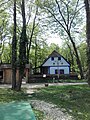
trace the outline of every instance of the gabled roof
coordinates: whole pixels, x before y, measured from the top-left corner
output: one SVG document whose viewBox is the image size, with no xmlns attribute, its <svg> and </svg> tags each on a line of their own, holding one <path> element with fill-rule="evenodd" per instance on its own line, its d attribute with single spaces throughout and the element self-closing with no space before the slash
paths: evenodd
<svg viewBox="0 0 90 120">
<path fill-rule="evenodd" d="M 70 63 L 66 60 L 68 59 L 66 59 L 55 50 L 48 56 L 49 57 L 45 59 L 41 66 L 51 57 L 62 57 L 70 66 Z"/>
<path fill-rule="evenodd" d="M 13 66 L 9 63 L 3 63 L 1 64 L 0 65 L 0 69 L 8 69 L 6 68 L 11 69 L 12 67 Z M 30 64 L 26 64 L 26 68 L 30 69 L 28 68 L 30 68 Z"/>
</svg>

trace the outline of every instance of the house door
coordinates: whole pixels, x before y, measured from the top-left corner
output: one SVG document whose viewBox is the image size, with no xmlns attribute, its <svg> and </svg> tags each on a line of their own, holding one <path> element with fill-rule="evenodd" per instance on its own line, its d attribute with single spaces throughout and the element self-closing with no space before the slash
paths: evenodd
<svg viewBox="0 0 90 120">
<path fill-rule="evenodd" d="M 55 73 L 56 74 L 58 74 L 58 70 L 56 68 Z"/>
<path fill-rule="evenodd" d="M 60 74 L 64 74 L 64 70 L 62 69 L 60 69 Z"/>
<path fill-rule="evenodd" d="M 0 84 L 2 82 L 3 78 L 3 71 L 0 71 Z"/>
<path fill-rule="evenodd" d="M 3 71 L 0 71 L 0 79 L 3 79 Z"/>
</svg>

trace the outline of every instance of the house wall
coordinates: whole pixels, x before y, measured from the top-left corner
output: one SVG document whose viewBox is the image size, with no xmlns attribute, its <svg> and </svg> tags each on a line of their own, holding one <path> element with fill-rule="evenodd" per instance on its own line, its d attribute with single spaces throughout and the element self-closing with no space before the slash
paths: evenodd
<svg viewBox="0 0 90 120">
<path fill-rule="evenodd" d="M 12 73 L 11 69 L 4 69 L 3 72 L 3 82 L 5 83 L 9 83 L 7 84 L 11 83 L 12 79 Z"/>
<path fill-rule="evenodd" d="M 3 83 L 9 84 L 12 83 L 12 69 L 8 68 L 7 68 L 3 70 Z M 27 83 L 29 76 L 29 71 L 30 70 L 26 69 L 25 70 L 26 76 L 25 74 L 26 78 L 27 79 L 25 79 Z M 18 82 L 19 76 L 19 70 L 17 70 L 16 73 L 16 79 Z"/>
<path fill-rule="evenodd" d="M 64 70 L 64 74 L 69 74 L 70 73 L 69 68 L 70 67 L 50 67 L 50 74 L 55 74 L 55 70 L 58 70 L 63 69 Z"/>
<path fill-rule="evenodd" d="M 66 66 L 70 66 L 68 62 L 66 62 L 66 61 L 62 56 L 60 61 L 59 59 L 58 61 L 58 57 L 54 57 L 54 60 L 51 60 L 51 56 L 42 66 L 61 66 L 59 65 L 63 66 L 62 65 Z"/>
<path fill-rule="evenodd" d="M 26 68 L 25 71 L 26 75 L 25 76 L 25 81 L 28 82 L 29 76 L 29 69 Z"/>
</svg>

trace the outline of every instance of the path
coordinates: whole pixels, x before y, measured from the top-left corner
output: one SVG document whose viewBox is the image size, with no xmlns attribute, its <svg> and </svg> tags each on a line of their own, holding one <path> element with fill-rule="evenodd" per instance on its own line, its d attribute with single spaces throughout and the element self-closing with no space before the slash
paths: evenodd
<svg viewBox="0 0 90 120">
<path fill-rule="evenodd" d="M 44 112 L 45 118 L 42 120 L 74 120 L 72 116 L 70 116 L 67 112 L 66 114 L 66 110 L 62 108 L 57 108 L 57 106 L 53 104 L 38 100 L 32 100 L 31 102 L 32 106 L 36 109 Z"/>
<path fill-rule="evenodd" d="M 31 89 L 32 88 L 38 88 L 45 87 L 45 84 L 43 83 L 22 83 L 22 87 L 30 89 L 29 88 Z M 53 86 L 57 85 L 57 86 L 70 85 L 79 85 L 88 84 L 85 82 L 81 83 L 49 83 L 48 82 L 49 86 Z M 11 88 L 11 84 L 0 84 L 0 88 Z"/>
<path fill-rule="evenodd" d="M 33 88 L 40 88 L 45 87 L 45 83 L 27 83 L 23 82 L 22 84 L 22 88 L 27 88 L 27 93 L 30 94 L 34 93 L 34 92 L 37 90 Z M 88 84 L 85 82 L 81 83 L 48 83 L 49 86 L 57 86 L 70 85 L 79 85 Z M 0 88 L 11 88 L 11 84 L 0 84 Z"/>
</svg>

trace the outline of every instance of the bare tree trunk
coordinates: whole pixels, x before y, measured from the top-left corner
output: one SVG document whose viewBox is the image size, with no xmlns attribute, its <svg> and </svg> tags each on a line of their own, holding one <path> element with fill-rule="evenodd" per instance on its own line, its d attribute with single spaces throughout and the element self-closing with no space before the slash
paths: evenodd
<svg viewBox="0 0 90 120">
<path fill-rule="evenodd" d="M 17 54 L 17 45 L 16 32 L 16 0 L 14 0 L 14 25 L 13 34 L 12 47 L 12 89 L 15 89 L 16 87 L 16 71 L 17 65 L 16 67 Z"/>
<path fill-rule="evenodd" d="M 27 42 L 26 29 L 26 24 L 25 11 L 25 4 L 24 0 L 22 0 L 22 8 L 21 6 L 22 14 L 23 24 L 21 36 L 20 41 L 19 55 L 19 78 L 17 86 L 17 89 L 18 91 L 22 89 L 21 88 L 22 80 L 24 76 L 24 72 L 26 61 L 26 50 Z"/>
<path fill-rule="evenodd" d="M 84 77 L 82 67 L 81 62 L 79 58 L 79 57 L 76 46 L 71 36 L 70 32 L 68 32 L 68 35 L 70 39 L 73 46 L 74 51 L 76 56 L 76 60 L 78 67 L 80 71 L 81 79 L 85 78 Z"/>
<path fill-rule="evenodd" d="M 71 47 L 68 43 L 66 43 L 70 51 L 71 58 L 70 62 L 72 66 L 72 69 L 71 69 L 73 73 L 75 71 L 73 67 L 74 65 L 74 58 L 73 53 Z"/>
<path fill-rule="evenodd" d="M 90 84 L 90 0 L 85 0 L 86 14 L 86 29 L 87 43 L 87 54 L 88 62 L 87 60 L 88 64 L 88 76 L 87 74 L 88 82 L 89 86 Z"/>
<path fill-rule="evenodd" d="M 31 34 L 30 39 L 28 43 L 27 50 L 27 63 L 29 63 L 29 55 L 31 46 L 32 40 L 34 34 L 35 26 L 37 24 L 35 24 L 38 11 L 38 6 L 36 6 L 36 10 L 35 15 L 33 20 L 33 24 Z"/>
</svg>

